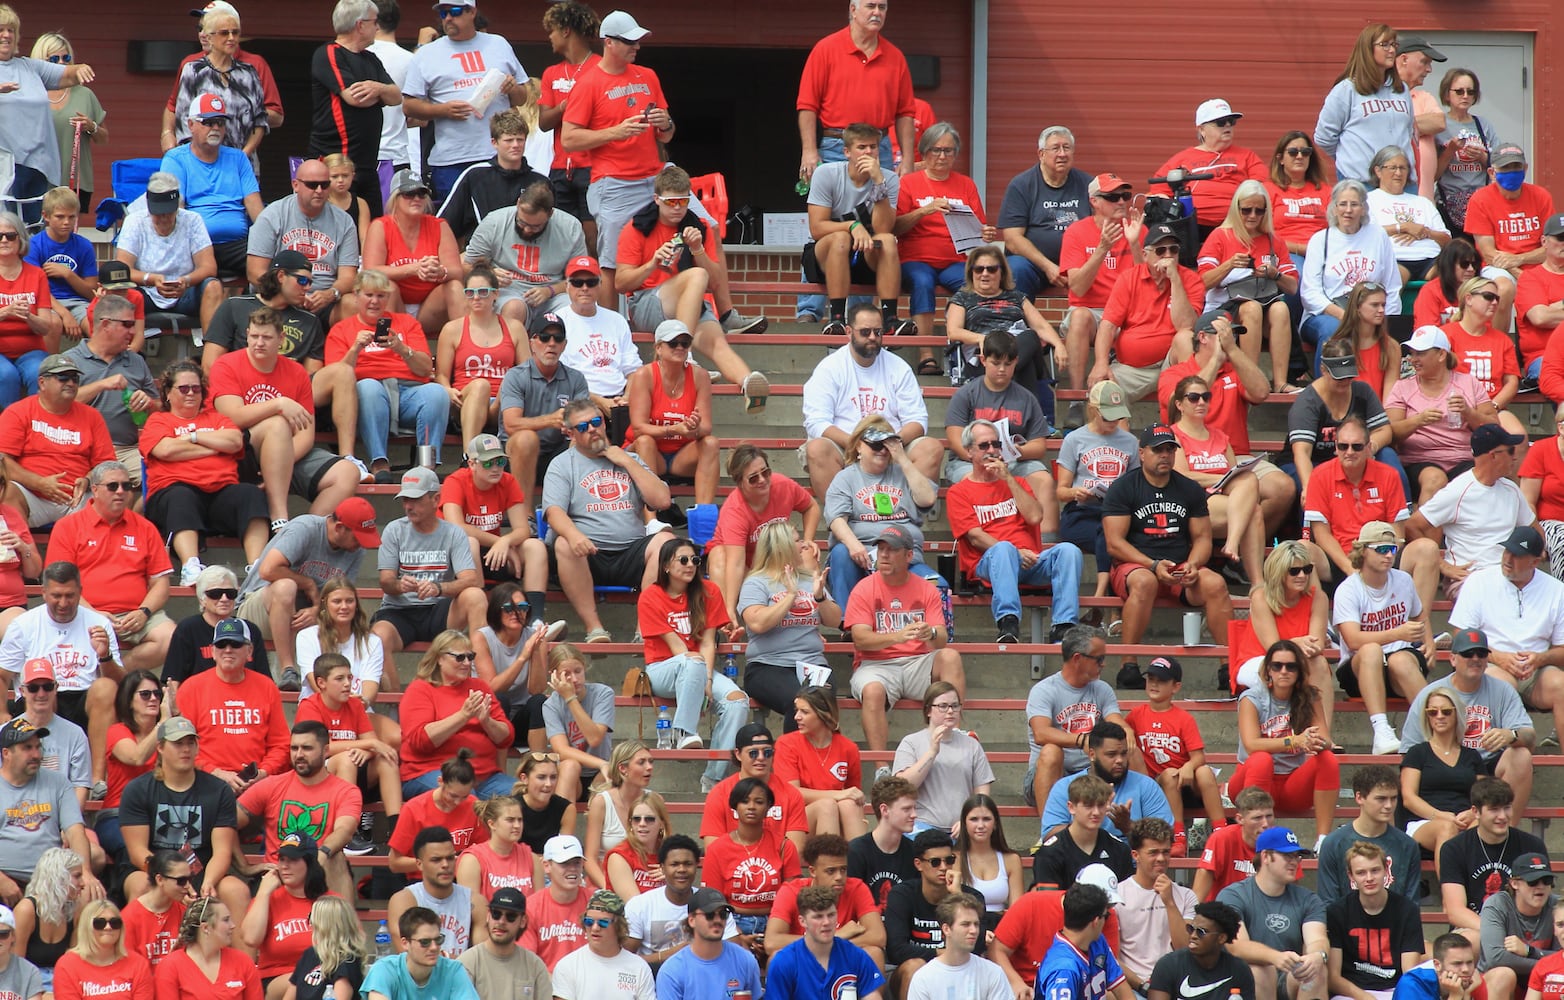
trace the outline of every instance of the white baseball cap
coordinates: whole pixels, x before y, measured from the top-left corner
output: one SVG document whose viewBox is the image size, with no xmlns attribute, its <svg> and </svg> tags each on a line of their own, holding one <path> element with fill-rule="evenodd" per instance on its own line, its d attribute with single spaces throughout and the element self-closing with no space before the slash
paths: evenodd
<svg viewBox="0 0 1564 1000">
<path fill-rule="evenodd" d="M 1198 126 L 1228 117 L 1243 118 L 1242 114 L 1233 110 L 1225 99 L 1218 98 L 1204 101 L 1199 106 L 1195 114 L 1195 124 Z"/>
<path fill-rule="evenodd" d="M 1113 872 L 1108 866 L 1101 864 L 1092 864 L 1083 868 L 1076 877 L 1076 882 L 1096 886 L 1103 889 L 1111 905 L 1123 905 L 1124 901 L 1122 896 L 1119 892 L 1119 881 Z"/>
<path fill-rule="evenodd" d="M 620 38 L 630 41 L 637 41 L 649 34 L 649 30 L 641 27 L 630 14 L 621 10 L 615 10 L 602 19 L 600 34 L 602 38 Z"/>
<path fill-rule="evenodd" d="M 1406 344 L 1407 348 L 1417 351 L 1423 351 L 1435 348 L 1439 348 L 1448 351 L 1452 349 L 1447 336 L 1441 328 L 1433 325 L 1426 325 L 1416 329 Z"/>
</svg>

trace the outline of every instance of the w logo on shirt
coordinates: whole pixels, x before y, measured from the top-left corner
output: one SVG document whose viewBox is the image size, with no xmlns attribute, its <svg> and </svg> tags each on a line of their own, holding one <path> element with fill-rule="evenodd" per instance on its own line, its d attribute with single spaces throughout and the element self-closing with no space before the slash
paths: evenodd
<svg viewBox="0 0 1564 1000">
<path fill-rule="evenodd" d="M 470 74 L 480 74 L 486 72 L 482 51 L 471 51 L 454 53 L 451 58 L 457 60 L 463 73 Z"/>
</svg>

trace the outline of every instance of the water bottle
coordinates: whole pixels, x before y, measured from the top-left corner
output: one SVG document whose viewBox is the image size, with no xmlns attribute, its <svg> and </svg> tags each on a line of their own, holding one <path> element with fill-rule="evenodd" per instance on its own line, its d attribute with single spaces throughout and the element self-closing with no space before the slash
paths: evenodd
<svg viewBox="0 0 1564 1000">
<path fill-rule="evenodd" d="M 122 391 L 122 399 L 134 425 L 138 427 L 144 426 L 149 416 L 149 412 L 145 411 L 135 411 L 130 408 L 130 404 L 133 393 L 131 389 L 128 388 Z"/>
<path fill-rule="evenodd" d="M 736 685 L 738 673 L 735 660 L 735 655 L 731 652 L 725 655 L 723 669 L 723 673 L 725 677 Z"/>
<path fill-rule="evenodd" d="M 941 599 L 944 621 L 947 633 L 947 642 L 954 642 L 956 634 L 954 624 L 954 618 L 951 593 L 949 587 L 938 587 Z"/>
<path fill-rule="evenodd" d="M 850 979 L 844 982 L 838 994 L 839 1000 L 858 1000 L 858 993 L 855 979 Z"/>
<path fill-rule="evenodd" d="M 375 951 L 370 963 L 371 967 L 377 961 L 384 958 L 390 957 L 392 953 L 391 938 L 386 920 L 380 920 L 375 936 Z"/>
<path fill-rule="evenodd" d="M 656 722 L 657 746 L 658 750 L 672 750 L 674 745 L 673 741 L 672 724 L 670 709 L 665 705 L 659 709 Z"/>
</svg>

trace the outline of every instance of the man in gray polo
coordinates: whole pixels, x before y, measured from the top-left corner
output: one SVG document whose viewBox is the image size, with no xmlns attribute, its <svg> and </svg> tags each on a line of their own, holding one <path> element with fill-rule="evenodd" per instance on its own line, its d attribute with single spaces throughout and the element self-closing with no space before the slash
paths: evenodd
<svg viewBox="0 0 1564 1000">
<path fill-rule="evenodd" d="M 128 349 L 135 331 L 134 305 L 120 296 L 106 296 L 95 306 L 90 336 L 64 353 L 81 369 L 82 377 L 75 401 L 95 407 L 107 424 L 118 460 L 129 470 L 132 484 L 140 489 L 142 460 L 138 447 L 140 429 L 151 412 L 163 409 L 156 383 L 144 358 Z"/>
<path fill-rule="evenodd" d="M 507 372 L 501 384 L 499 395 L 502 431 L 507 438 L 506 451 L 512 472 L 521 486 L 529 511 L 535 507 L 537 486 L 552 461 L 568 447 L 563 430 L 564 407 L 573 400 L 589 398 L 590 390 L 583 374 L 559 362 L 566 344 L 567 334 L 563 319 L 553 312 L 543 312 L 534 321 L 529 336 L 530 358 Z"/>
<path fill-rule="evenodd" d="M 474 231 L 463 254 L 464 264 L 489 263 L 499 279 L 498 304 L 502 318 L 525 325 L 540 312 L 559 312 L 568 307 L 565 267 L 567 262 L 588 252 L 581 223 L 566 212 L 556 212 L 552 186 L 541 180 L 524 189 L 514 208 L 506 207 L 488 213 Z"/>
</svg>

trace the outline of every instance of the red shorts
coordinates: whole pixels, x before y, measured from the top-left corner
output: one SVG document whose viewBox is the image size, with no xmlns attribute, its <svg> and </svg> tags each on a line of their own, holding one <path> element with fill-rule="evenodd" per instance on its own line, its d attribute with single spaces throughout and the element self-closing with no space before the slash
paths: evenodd
<svg viewBox="0 0 1564 1000">
<path fill-rule="evenodd" d="M 1121 600 L 1126 600 L 1129 592 L 1128 579 L 1131 573 L 1137 570 L 1153 573 L 1151 569 L 1135 563 L 1118 563 L 1113 566 L 1110 575 L 1110 589 Z M 1163 584 L 1159 582 L 1157 597 L 1166 597 L 1190 605 L 1185 598 L 1185 587 L 1179 584 Z"/>
</svg>

